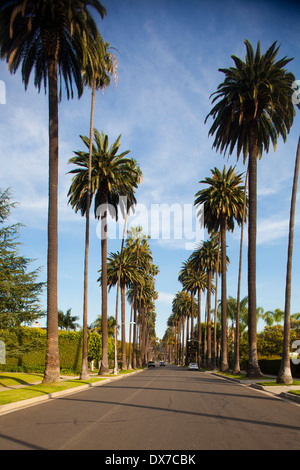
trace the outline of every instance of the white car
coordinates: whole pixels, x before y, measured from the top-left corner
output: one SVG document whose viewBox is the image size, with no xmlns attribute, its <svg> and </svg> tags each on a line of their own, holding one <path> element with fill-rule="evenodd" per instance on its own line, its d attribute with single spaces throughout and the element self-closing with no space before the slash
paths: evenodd
<svg viewBox="0 0 300 470">
<path fill-rule="evenodd" d="M 190 363 L 188 367 L 189 370 L 198 370 L 198 366 L 197 363 Z"/>
</svg>

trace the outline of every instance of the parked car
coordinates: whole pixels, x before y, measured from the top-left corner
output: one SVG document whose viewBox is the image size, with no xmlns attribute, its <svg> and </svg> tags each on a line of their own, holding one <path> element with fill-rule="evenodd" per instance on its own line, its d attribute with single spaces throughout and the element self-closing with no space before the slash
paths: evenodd
<svg viewBox="0 0 300 470">
<path fill-rule="evenodd" d="M 189 370 L 198 370 L 198 366 L 197 363 L 190 363 L 188 367 Z"/>
<path fill-rule="evenodd" d="M 148 368 L 153 367 L 155 368 L 155 362 L 153 361 L 148 361 Z"/>
<path fill-rule="evenodd" d="M 165 362 L 164 361 L 160 361 L 160 366 L 165 366 Z"/>
</svg>

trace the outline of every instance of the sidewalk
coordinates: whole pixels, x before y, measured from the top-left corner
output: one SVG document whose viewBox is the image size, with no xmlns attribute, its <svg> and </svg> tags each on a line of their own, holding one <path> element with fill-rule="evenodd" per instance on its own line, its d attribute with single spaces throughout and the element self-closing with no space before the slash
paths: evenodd
<svg viewBox="0 0 300 470">
<path fill-rule="evenodd" d="M 255 389 L 263 391 L 279 398 L 287 399 L 300 404 L 300 395 L 291 394 L 290 391 L 295 390 L 300 391 L 300 385 L 269 385 L 269 386 L 264 383 L 268 382 L 272 382 L 276 381 L 276 376 L 265 376 L 259 379 L 239 379 L 231 377 L 218 373 L 210 372 L 219 377 L 239 383 L 243 385 L 248 386 Z M 265 385 L 261 385 L 262 382 Z"/>
<path fill-rule="evenodd" d="M 125 374 L 105 376 L 99 376 L 96 374 L 90 373 L 90 378 L 99 378 L 99 380 L 94 382 L 79 385 L 75 387 L 60 391 L 47 394 L 32 398 L 26 399 L 21 400 L 14 402 L 8 404 L 0 405 L 0 416 L 7 413 L 40 403 L 44 402 L 50 399 L 60 398 L 60 397 L 85 390 L 89 388 L 103 385 L 109 382 L 119 380 L 123 378 L 137 373 L 142 372 L 143 368 L 138 370 L 134 370 Z M 0 387 L 0 392 L 29 387 L 33 385 L 37 385 L 41 384 L 41 380 L 36 382 L 19 385 L 15 385 L 3 387 Z M 79 376 L 61 376 L 61 381 L 68 380 L 79 379 Z"/>
</svg>

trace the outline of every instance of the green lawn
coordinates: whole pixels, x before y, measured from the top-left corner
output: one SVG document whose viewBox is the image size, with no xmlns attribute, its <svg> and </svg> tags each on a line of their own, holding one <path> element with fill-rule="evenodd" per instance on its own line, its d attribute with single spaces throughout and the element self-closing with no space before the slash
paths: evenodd
<svg viewBox="0 0 300 470">
<path fill-rule="evenodd" d="M 1 387 L 5 386 L 10 387 L 14 385 L 25 385 L 35 381 L 40 381 L 41 382 L 34 385 L 30 385 L 19 388 L 0 391 L 0 406 L 18 401 L 37 397 L 80 386 L 86 384 L 97 382 L 105 379 L 101 377 L 93 377 L 88 380 L 70 379 L 63 380 L 57 383 L 49 384 L 45 384 L 41 383 L 43 376 L 42 374 L 30 374 L 8 373 L 4 372 L 0 374 L 0 379 Z"/>
<path fill-rule="evenodd" d="M 252 380 L 254 379 L 250 377 L 250 378 L 246 376 L 246 373 L 234 374 L 229 373 L 225 372 L 218 372 L 216 373 L 225 377 L 233 378 L 239 380 Z M 269 378 L 267 377 L 269 376 L 265 376 L 265 379 Z"/>
<path fill-rule="evenodd" d="M 22 373 L 4 372 L 0 372 L 0 387 L 9 387 L 18 385 L 22 385 L 42 381 L 43 377 L 43 374 L 30 374 Z"/>
<path fill-rule="evenodd" d="M 275 381 L 272 381 L 268 382 L 260 382 L 260 385 L 265 386 L 284 386 L 284 384 L 278 383 Z M 298 380 L 294 380 L 292 384 L 288 384 L 291 385 L 300 385 L 300 381 Z"/>
<path fill-rule="evenodd" d="M 57 383 L 49 384 L 43 384 L 42 382 L 44 375 L 42 374 L 31 374 L 7 372 L 0 372 L 0 387 L 8 387 L 7 390 L 0 391 L 0 406 L 18 401 L 29 399 L 69 389 L 83 385 L 101 381 L 109 377 L 110 378 L 125 374 L 134 372 L 134 370 L 120 370 L 118 375 L 115 375 L 111 373 L 104 376 L 104 377 L 95 375 L 88 380 L 81 380 L 77 378 L 64 379 Z M 9 387 L 17 386 L 15 385 L 23 385 L 23 388 L 10 389 Z"/>
</svg>

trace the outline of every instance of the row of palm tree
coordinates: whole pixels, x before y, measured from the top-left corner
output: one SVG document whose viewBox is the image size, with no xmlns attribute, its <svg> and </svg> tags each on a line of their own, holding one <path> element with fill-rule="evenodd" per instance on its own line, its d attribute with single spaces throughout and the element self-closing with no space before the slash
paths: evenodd
<svg viewBox="0 0 300 470">
<path fill-rule="evenodd" d="M 75 156 L 68 161 L 76 167 L 69 172 L 74 175 L 68 192 L 69 202 L 76 212 L 80 211 L 83 216 L 88 214 L 94 197 L 94 214 L 96 218 L 101 219 L 101 285 L 102 315 L 102 345 L 103 355 L 101 363 L 101 374 L 105 374 L 109 371 L 108 360 L 107 315 L 107 293 L 108 289 L 107 272 L 107 222 L 108 210 L 117 218 L 119 202 L 121 204 L 121 208 L 127 214 L 131 206 L 136 202 L 134 192 L 138 185 L 142 174 L 140 169 L 135 160 L 127 157 L 128 151 L 119 153 L 121 136 L 109 147 L 108 136 L 94 128 L 94 141 L 90 160 L 90 151 L 75 151 Z M 88 376 L 87 353 L 87 346 L 85 346 L 83 370 L 83 375 Z M 80 136 L 86 147 L 90 150 L 90 139 L 85 136 Z M 90 187 L 90 195 L 89 206 L 87 198 L 88 187 Z M 87 298 L 87 282 L 85 282 L 85 298 Z M 124 197 L 126 198 L 126 207 L 123 207 Z M 89 238 L 86 234 L 86 244 Z"/>
<path fill-rule="evenodd" d="M 234 66 L 227 69 L 219 69 L 226 77 L 213 95 L 213 107 L 206 119 L 213 117 L 213 123 L 209 131 L 210 135 L 214 136 L 213 147 L 225 155 L 228 150 L 229 155 L 236 151 L 238 159 L 241 153 L 249 173 L 248 255 L 248 297 L 249 309 L 248 322 L 249 356 L 247 375 L 251 377 L 261 376 L 261 372 L 259 367 L 257 351 L 256 276 L 256 243 L 257 221 L 257 160 L 262 157 L 263 152 L 268 152 L 271 142 L 275 151 L 279 136 L 285 141 L 292 126 L 295 114 L 295 109 L 292 97 L 295 78 L 293 74 L 287 71 L 285 67 L 292 59 L 285 57 L 276 61 L 279 48 L 275 41 L 262 55 L 259 41 L 255 53 L 249 41 L 245 39 L 246 51 L 246 60 L 244 61 L 233 55 Z M 285 337 L 281 367 L 277 381 L 283 383 L 291 383 L 292 379 L 290 367 L 289 346 L 290 308 L 291 286 L 291 268 L 293 245 L 294 215 L 299 163 L 299 145 L 296 159 L 291 208 L 285 306 Z"/>
<path fill-rule="evenodd" d="M 62 82 L 65 86 L 67 98 L 73 98 L 73 84 L 75 83 L 79 99 L 86 85 L 92 90 L 89 137 L 80 136 L 89 151 L 77 151 L 69 163 L 77 165 L 70 173 L 74 175 L 68 195 L 71 206 L 86 218 L 84 278 L 83 327 L 83 357 L 81 378 L 85 380 L 88 376 L 87 357 L 87 327 L 88 271 L 90 208 L 94 197 L 95 205 L 95 217 L 101 218 L 101 241 L 102 343 L 103 355 L 101 363 L 101 373 L 108 372 L 107 329 L 107 212 L 113 206 L 116 215 L 120 198 L 126 197 L 125 215 L 135 202 L 134 192 L 140 181 L 142 173 L 135 160 L 126 157 L 129 151 L 118 154 L 121 136 L 109 148 L 108 137 L 104 132 L 100 133 L 93 125 L 96 90 L 103 89 L 109 86 L 111 78 L 117 79 L 116 69 L 117 65 L 116 59 L 110 51 L 109 44 L 103 40 L 96 24 L 97 18 L 93 18 L 92 11 L 102 19 L 106 16 L 105 7 L 97 0 L 78 0 L 71 2 L 67 0 L 42 0 L 37 1 L 15 0 L 2 3 L 0 11 L 0 36 L 1 58 L 7 61 L 10 72 L 15 73 L 21 65 L 22 79 L 27 90 L 31 72 L 34 71 L 34 83 L 39 92 L 43 85 L 49 96 L 49 197 L 48 220 L 47 303 L 47 350 L 44 382 L 59 381 L 58 319 L 57 298 L 58 207 L 57 203 L 58 185 L 58 150 L 59 146 L 58 125 L 58 104 L 61 98 Z"/>
<path fill-rule="evenodd" d="M 157 266 L 153 263 L 153 259 L 147 237 L 142 233 L 142 227 L 132 227 L 128 232 L 128 236 L 125 247 L 122 248 L 120 252 L 112 253 L 108 256 L 107 271 L 107 277 L 109 288 L 120 285 L 121 298 L 121 369 L 130 369 L 143 366 L 147 361 L 147 354 L 149 350 L 151 339 L 155 334 L 155 306 L 154 301 L 159 297 L 155 289 L 155 277 L 159 271 Z M 127 290 L 127 299 L 131 307 L 130 329 L 129 340 L 129 357 L 126 356 L 126 334 L 125 330 L 126 318 L 125 312 L 126 300 L 126 288 Z M 118 318 L 118 291 L 117 289 L 116 314 L 116 318 Z M 133 342 L 131 350 L 131 338 L 132 324 L 133 326 Z M 117 327 L 115 333 L 115 346 L 117 343 Z M 115 372 L 117 372 L 117 362 L 115 357 Z M 100 276 L 99 281 L 102 282 Z"/>
<path fill-rule="evenodd" d="M 284 68 L 292 60 L 287 58 L 276 61 L 279 48 L 275 41 L 265 53 L 261 54 L 259 41 L 255 53 L 251 44 L 246 39 L 246 61 L 232 55 L 235 66 L 228 69 L 219 69 L 226 77 L 213 95 L 213 107 L 205 121 L 211 116 L 214 121 L 208 133 L 214 137 L 213 147 L 222 153 L 231 155 L 236 149 L 238 159 L 242 152 L 247 175 L 249 196 L 241 185 L 241 175 L 237 175 L 231 166 L 227 173 L 225 166 L 222 175 L 216 168 L 212 171 L 213 177 L 199 182 L 209 184 L 207 189 L 200 190 L 196 195 L 195 205 L 204 204 L 204 224 L 211 236 L 218 231 L 221 242 L 221 276 L 222 280 L 221 295 L 222 358 L 220 368 L 225 371 L 228 367 L 227 355 L 227 330 L 226 326 L 227 308 L 226 283 L 226 231 L 233 228 L 234 220 L 243 228 L 245 219 L 248 215 L 248 322 L 249 356 L 247 373 L 248 377 L 262 376 L 258 362 L 256 333 L 257 323 L 256 288 L 256 240 L 257 208 L 257 160 L 262 157 L 263 151 L 268 152 L 271 142 L 275 150 L 279 136 L 285 141 L 292 125 L 295 114 L 295 109 L 292 99 L 294 76 Z M 291 206 L 285 306 L 285 335 L 281 368 L 277 378 L 277 382 L 288 383 L 292 381 L 290 369 L 289 346 L 291 281 L 291 269 L 293 245 L 294 217 L 300 155 L 300 139 L 299 138 L 295 167 Z M 236 332 L 236 360 L 233 370 L 238 373 L 240 284 L 242 242 L 241 238 L 238 284 Z M 207 295 L 207 315 L 208 335 L 210 330 L 210 291 Z M 231 194 L 228 182 L 232 183 Z"/>
<path fill-rule="evenodd" d="M 104 84 L 111 72 L 109 54 L 96 24 L 97 18 L 103 19 L 106 14 L 105 7 L 97 0 L 58 0 L 54 2 L 50 0 L 13 0 L 8 2 L 2 2 L 0 9 L 0 48 L 1 58 L 7 60 L 9 72 L 14 73 L 21 67 L 22 80 L 27 90 L 32 70 L 34 74 L 34 84 L 40 92 L 42 86 L 48 92 L 49 130 L 49 170 L 47 279 L 47 349 L 44 382 L 59 381 L 58 319 L 57 296 L 58 238 L 58 181 L 59 135 L 58 106 L 61 96 L 62 85 L 65 85 L 67 99 L 74 97 L 73 86 L 75 85 L 79 99 L 83 92 L 85 83 L 89 84 L 93 83 L 93 89 L 99 85 L 99 73 Z"/>
<path fill-rule="evenodd" d="M 81 97 L 85 83 L 92 88 L 92 97 L 98 88 L 106 85 L 113 69 L 114 57 L 107 52 L 108 44 L 103 41 L 91 11 L 103 19 L 106 13 L 104 6 L 97 0 L 56 0 L 11 0 L 0 5 L 0 48 L 1 58 L 7 61 L 10 72 L 15 73 L 21 65 L 22 79 L 27 90 L 32 70 L 34 73 L 34 84 L 40 92 L 42 85 L 48 91 L 49 113 L 49 195 L 48 218 L 47 291 L 47 348 L 45 382 L 59 380 L 58 325 L 57 315 L 58 191 L 58 157 L 59 139 L 58 106 L 63 82 L 66 89 L 67 98 L 73 98 L 73 84 Z M 248 252 L 249 350 L 248 376 L 261 376 L 258 363 L 256 337 L 256 236 L 257 202 L 257 159 L 262 157 L 264 151 L 268 153 L 271 142 L 275 148 L 280 135 L 285 141 L 293 123 L 295 108 L 292 100 L 294 75 L 285 69 L 291 59 L 285 57 L 276 61 L 279 49 L 275 41 L 265 53 L 261 53 L 259 41 L 255 53 L 251 44 L 246 40 L 246 61 L 232 55 L 235 67 L 220 70 L 226 77 L 213 95 L 213 107 L 206 119 L 212 117 L 214 121 L 208 133 L 214 137 L 213 147 L 222 153 L 231 155 L 236 149 L 238 159 L 241 153 L 249 174 Z M 293 245 L 294 217 L 300 154 L 300 140 L 296 160 L 291 207 L 285 307 L 285 344 L 279 381 L 290 382 L 288 339 L 289 333 L 291 285 L 291 269 Z M 226 265 L 226 230 L 230 227 L 231 217 L 242 217 L 241 213 L 225 216 L 220 209 L 210 208 L 214 211 L 206 222 L 208 230 L 220 229 L 221 249 L 221 267 Z M 107 372 L 107 280 L 106 276 L 107 254 L 107 240 L 104 236 L 101 242 L 102 252 L 103 372 Z M 75 208 L 77 204 L 90 208 L 92 193 L 92 140 L 93 126 L 91 118 L 88 160 L 83 163 L 88 171 L 86 175 L 87 189 L 77 202 L 71 200 Z M 104 183 L 101 188 L 94 188 L 98 205 L 105 207 L 99 215 L 106 233 L 106 204 L 111 201 L 114 206 L 119 191 L 111 190 L 109 184 Z M 223 325 L 226 317 L 226 270 L 222 269 L 221 299 Z M 86 229 L 85 280 L 87 271 L 89 210 L 86 210 Z M 107 146 L 107 136 L 93 133 L 101 148 Z M 222 335 L 223 348 L 222 367 L 226 367 L 226 339 L 224 331 Z M 127 162 L 127 174 L 134 173 L 137 179 L 136 164 Z M 132 182 L 133 176 L 124 193 L 133 198 Z M 86 306 L 84 320 L 86 326 Z"/>
</svg>

